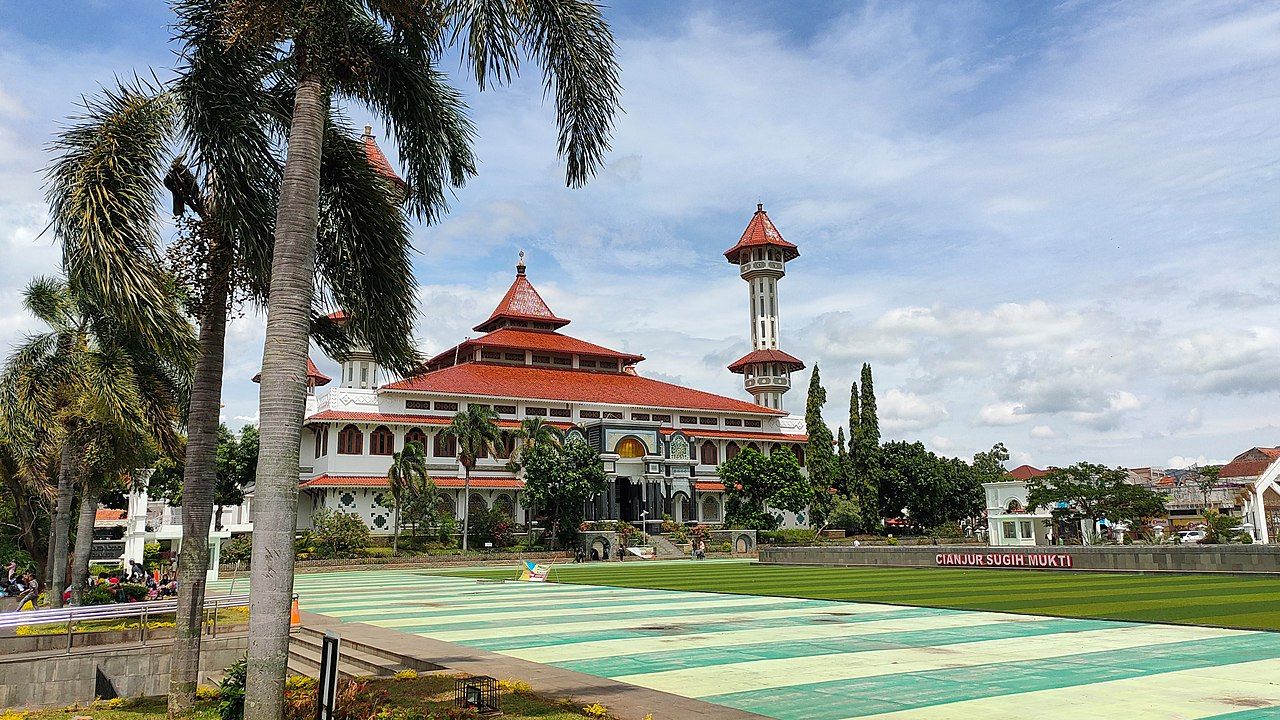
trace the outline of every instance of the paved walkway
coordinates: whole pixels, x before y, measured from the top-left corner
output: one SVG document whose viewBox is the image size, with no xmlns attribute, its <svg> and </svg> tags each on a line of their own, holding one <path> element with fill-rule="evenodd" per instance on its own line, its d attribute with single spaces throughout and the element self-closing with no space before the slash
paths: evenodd
<svg viewBox="0 0 1280 720">
<path fill-rule="evenodd" d="M 613 706 L 628 697 L 625 687 L 643 688 L 783 720 L 1022 718 L 1032 715 L 1079 718 L 1259 720 L 1280 717 L 1280 633 L 1069 619 L 870 604 L 556 584 L 488 583 L 409 571 L 308 575 L 296 581 L 305 611 L 383 628 L 385 640 L 421 648 L 425 658 L 450 667 L 524 679 L 553 693 L 574 682 L 568 694 Z M 623 715 L 654 713 L 654 718 L 727 717 L 674 708 L 626 704 Z"/>
</svg>

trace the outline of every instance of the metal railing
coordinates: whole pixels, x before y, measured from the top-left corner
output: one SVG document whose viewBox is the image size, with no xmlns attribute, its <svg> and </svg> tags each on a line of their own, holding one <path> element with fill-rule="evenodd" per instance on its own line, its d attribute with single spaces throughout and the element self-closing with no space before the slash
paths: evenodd
<svg viewBox="0 0 1280 720">
<path fill-rule="evenodd" d="M 147 644 L 148 621 L 160 616 L 176 614 L 177 606 L 176 599 L 167 600 L 90 606 L 78 606 L 55 609 L 10 612 L 0 614 L 0 630 L 17 628 L 23 626 L 65 625 L 67 638 L 66 651 L 71 651 L 76 633 L 76 624 L 81 622 L 138 618 L 139 643 Z M 219 629 L 219 612 L 224 609 L 248 606 L 249 594 L 206 597 L 204 604 L 204 617 L 202 621 L 206 634 L 216 637 Z M 80 635 L 92 634 L 94 630 L 83 630 Z"/>
</svg>

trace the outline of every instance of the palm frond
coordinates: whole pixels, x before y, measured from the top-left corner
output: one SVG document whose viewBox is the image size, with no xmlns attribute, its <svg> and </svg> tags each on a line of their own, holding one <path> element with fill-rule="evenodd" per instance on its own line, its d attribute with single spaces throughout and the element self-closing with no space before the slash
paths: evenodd
<svg viewBox="0 0 1280 720">
<path fill-rule="evenodd" d="M 74 305 L 64 282 L 59 279 L 40 275 L 29 282 L 23 293 L 23 304 L 32 315 L 49 326 L 59 331 L 66 331 L 73 323 Z"/>
<path fill-rule="evenodd" d="M 621 87 L 613 37 L 598 5 L 588 0 L 524 0 L 522 38 L 529 53 L 542 66 L 545 91 L 555 97 L 559 133 L 559 152 L 566 162 L 566 181 L 569 186 L 582 186 L 602 164 L 609 148 L 615 113 L 619 110 Z"/>
<path fill-rule="evenodd" d="M 428 39 L 413 33 L 388 34 L 384 28 L 366 16 L 353 29 L 352 52 L 361 53 L 361 72 L 335 79 L 335 92 L 362 102 L 380 116 L 395 139 L 408 188 L 406 203 L 410 212 L 429 221 L 437 220 L 447 208 L 447 193 L 450 186 L 461 186 L 476 170 L 471 146 L 475 132 L 460 93 L 448 84 L 446 75 L 436 69 L 433 48 Z"/>
<path fill-rule="evenodd" d="M 110 309 L 133 332 L 161 352 L 173 358 L 194 358 L 195 340 L 188 323 L 166 289 L 167 277 L 160 264 L 157 201 L 174 121 L 174 104 L 169 93 L 138 79 L 132 84 L 121 84 L 84 99 L 84 112 L 51 144 L 58 157 L 47 172 L 46 195 L 51 211 L 51 229 L 63 245 L 63 263 L 72 292 L 98 307 Z"/>
<path fill-rule="evenodd" d="M 410 259 L 412 240 L 406 217 L 397 205 L 395 190 L 368 162 L 360 138 L 335 121 L 327 127 L 321 170 L 320 221 L 316 261 L 322 293 L 350 317 L 345 329 L 370 349 L 381 364 L 405 375 L 421 362 L 412 341 L 412 332 L 417 313 L 416 283 Z"/>
<path fill-rule="evenodd" d="M 204 180 L 205 203 L 209 211 L 201 214 L 204 221 L 213 225 L 219 238 L 236 246 L 236 255 L 256 297 L 266 297 L 277 199 L 281 171 L 278 119 L 274 115 L 276 98 L 267 91 L 267 80 L 276 69 L 272 46 L 245 42 L 228 42 L 228 11 L 225 2 L 182 2 L 178 6 L 182 58 L 174 90 L 185 144 L 191 155 L 190 160 Z"/>
<path fill-rule="evenodd" d="M 444 12 L 449 24 L 449 42 L 459 47 L 471 68 L 478 87 L 482 92 L 490 81 L 506 85 L 518 73 L 521 43 L 519 35 L 521 23 L 518 15 L 514 11 L 517 6 L 507 0 L 451 0 L 445 3 Z"/>
</svg>

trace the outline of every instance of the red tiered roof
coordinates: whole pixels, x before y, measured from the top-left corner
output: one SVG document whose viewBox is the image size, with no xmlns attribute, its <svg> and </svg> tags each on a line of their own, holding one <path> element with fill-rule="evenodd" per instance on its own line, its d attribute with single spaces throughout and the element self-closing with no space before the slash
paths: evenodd
<svg viewBox="0 0 1280 720">
<path fill-rule="evenodd" d="M 309 357 L 307 359 L 307 378 L 310 385 L 318 387 L 328 384 L 332 379 L 321 372 Z M 252 381 L 259 384 L 261 380 L 261 372 L 252 377 Z"/>
<path fill-rule="evenodd" d="M 727 368 L 732 372 L 740 374 L 745 372 L 746 366 L 761 363 L 777 363 L 785 365 L 791 370 L 799 370 L 805 367 L 804 362 L 785 352 L 775 349 L 765 349 L 763 350 L 754 350 L 731 364 Z"/>
<path fill-rule="evenodd" d="M 786 415 L 783 411 L 773 410 L 747 402 L 625 373 L 610 374 L 576 370 L 481 363 L 472 362 L 444 368 L 382 386 L 383 391 L 401 390 L 503 398 L 526 398 L 565 402 L 580 402 L 773 415 Z"/>
<path fill-rule="evenodd" d="M 799 255 L 797 246 L 785 240 L 779 232 L 764 210 L 762 204 L 758 204 L 757 209 L 736 245 L 725 251 L 724 255 L 731 264 L 739 264 L 739 251 L 749 248 L 770 246 L 780 248 L 783 252 L 784 260 L 793 260 Z"/>
<path fill-rule="evenodd" d="M 427 364 L 428 368 L 435 369 L 438 363 L 451 364 L 453 358 L 474 347 L 502 348 L 584 355 L 616 359 L 624 366 L 644 360 L 643 356 L 614 350 L 552 331 L 506 327 L 496 330 L 478 338 L 468 340 L 433 357 Z"/>
<path fill-rule="evenodd" d="M 385 155 L 378 146 L 372 133 L 372 126 L 366 125 L 362 138 L 365 155 L 370 165 L 380 176 L 394 184 L 401 191 L 407 188 L 407 184 L 394 170 Z"/>
<path fill-rule="evenodd" d="M 450 425 L 453 415 L 443 416 L 422 415 L 409 413 L 386 413 L 351 411 L 328 409 L 306 417 L 305 422 L 320 421 L 343 421 L 394 424 L 423 425 Z M 500 428 L 511 429 L 521 427 L 521 423 L 515 420 L 499 419 L 494 421 Z M 573 423 L 553 421 L 545 423 L 566 430 L 571 428 Z"/>
<path fill-rule="evenodd" d="M 526 277 L 523 260 L 517 266 L 517 275 L 509 289 L 488 319 L 472 329 L 478 332 L 487 332 L 497 329 L 503 320 L 523 320 L 550 324 L 554 329 L 568 324 L 570 320 L 557 317 L 550 309 Z"/>
</svg>

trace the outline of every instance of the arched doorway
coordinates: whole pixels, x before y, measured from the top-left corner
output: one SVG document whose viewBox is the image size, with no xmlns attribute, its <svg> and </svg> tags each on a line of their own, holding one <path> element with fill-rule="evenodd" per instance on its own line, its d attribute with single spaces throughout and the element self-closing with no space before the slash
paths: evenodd
<svg viewBox="0 0 1280 720">
<path fill-rule="evenodd" d="M 701 522 L 716 523 L 721 522 L 720 503 L 718 499 L 714 496 L 709 495 L 704 497 L 701 503 Z"/>
</svg>

